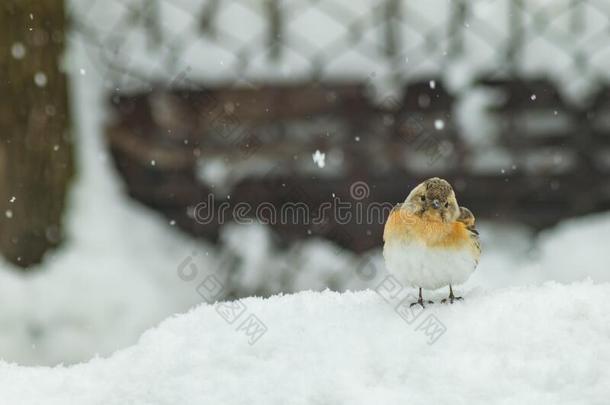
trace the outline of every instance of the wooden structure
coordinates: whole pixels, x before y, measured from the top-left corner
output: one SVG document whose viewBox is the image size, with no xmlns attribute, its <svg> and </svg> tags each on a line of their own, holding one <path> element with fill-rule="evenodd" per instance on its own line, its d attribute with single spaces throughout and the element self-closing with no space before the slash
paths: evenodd
<svg viewBox="0 0 610 405">
<path fill-rule="evenodd" d="M 317 235 L 359 252 L 380 245 L 384 218 L 357 219 L 357 209 L 366 209 L 372 203 L 395 203 L 404 199 L 409 189 L 426 177 L 441 175 L 454 184 L 463 204 L 472 208 L 480 218 L 522 222 L 540 230 L 564 218 L 610 208 L 610 181 L 595 158 L 606 144 L 610 126 L 601 118 L 610 105 L 609 92 L 602 92 L 585 110 L 600 114 L 597 121 L 586 118 L 586 112 L 564 101 L 551 82 L 544 80 L 481 80 L 480 85 L 492 87 L 504 93 L 503 102 L 491 111 L 501 128 L 499 146 L 523 163 L 491 174 L 474 171 L 469 163 L 472 153 L 454 121 L 455 97 L 448 92 L 441 81 L 429 79 L 411 83 L 405 87 L 402 96 L 380 106 L 368 101 L 361 83 L 265 85 L 253 89 L 217 88 L 170 90 L 160 88 L 148 93 L 112 97 L 115 119 L 107 128 L 107 139 L 118 168 L 134 198 L 159 211 L 187 232 L 216 241 L 220 225 L 230 219 L 230 214 L 222 216 L 217 212 L 205 223 L 196 221 L 195 207 L 213 197 L 216 210 L 224 202 L 232 208 L 239 203 L 247 203 L 254 209 L 267 203 L 279 210 L 289 203 L 305 203 L 311 217 L 283 223 L 266 217 L 283 242 Z M 312 223 L 312 219 L 322 206 L 337 198 L 350 204 L 352 220 L 343 222 L 332 211 L 325 214 L 326 222 Z M 545 154 L 546 148 L 555 148 L 570 158 L 528 163 L 527 154 Z M 316 150 L 327 154 L 326 166 L 321 168 L 311 159 Z M 354 184 L 364 187 L 362 194 L 354 195 Z M 551 121 L 558 116 L 559 124 Z"/>
</svg>

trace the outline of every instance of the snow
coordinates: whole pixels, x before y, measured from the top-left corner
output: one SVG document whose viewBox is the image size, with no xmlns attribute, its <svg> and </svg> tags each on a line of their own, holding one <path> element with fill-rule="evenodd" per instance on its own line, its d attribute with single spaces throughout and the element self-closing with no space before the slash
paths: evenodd
<svg viewBox="0 0 610 405">
<path fill-rule="evenodd" d="M 11 55 L 16 59 L 23 59 L 26 53 L 26 49 L 22 42 L 15 42 L 11 47 Z"/>
<path fill-rule="evenodd" d="M 185 314 L 171 318 L 144 334 L 137 344 L 106 358 L 96 358 L 88 363 L 65 367 L 24 367 L 0 362 L 0 387 L 3 403 L 26 404 L 227 404 L 343 404 L 406 403 L 505 404 L 509 403 L 606 404 L 610 389 L 610 344 L 610 285 L 587 281 L 568 285 L 548 283 L 540 287 L 509 288 L 488 292 L 477 289 L 464 292 L 465 300 L 452 305 L 434 304 L 422 312 L 397 312 L 383 294 L 372 291 L 340 293 L 332 292 L 308 292 L 266 299 L 248 298 L 235 303 L 241 315 L 231 323 L 225 322 L 226 307 L 203 304 Z M 265 325 L 266 331 L 251 345 L 249 335 L 254 332 L 240 326 L 252 314 Z"/>
<path fill-rule="evenodd" d="M 316 150 L 312 156 L 313 162 L 320 168 L 324 168 L 325 166 L 325 162 L 326 154 L 321 152 L 319 151 L 321 150 Z"/>
<path fill-rule="evenodd" d="M 46 75 L 42 72 L 37 72 L 34 76 L 34 81 L 38 87 L 45 87 L 47 83 L 47 79 Z"/>
<path fill-rule="evenodd" d="M 597 281 L 610 282 L 610 275 L 607 237 L 610 226 L 610 217 L 606 214 L 599 214 L 577 219 L 565 221 L 555 229 L 543 233 L 540 238 L 540 247 L 539 251 L 540 265 L 548 278 L 563 282 L 570 282 L 589 277 Z"/>
</svg>

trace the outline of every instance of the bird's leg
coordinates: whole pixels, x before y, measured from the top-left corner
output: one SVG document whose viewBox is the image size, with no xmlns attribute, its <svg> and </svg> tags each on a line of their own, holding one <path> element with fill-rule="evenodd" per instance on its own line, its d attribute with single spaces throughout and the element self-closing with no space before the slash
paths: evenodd
<svg viewBox="0 0 610 405">
<path fill-rule="evenodd" d="M 459 300 L 463 300 L 463 298 L 459 296 L 454 296 L 453 292 L 452 287 L 453 286 L 449 285 L 449 297 L 444 299 L 440 302 L 445 303 L 448 301 L 452 304 L 454 301 Z"/>
<path fill-rule="evenodd" d="M 422 308 L 425 308 L 424 301 L 422 295 L 422 289 L 420 286 L 419 291 L 419 297 L 418 301 L 413 303 L 410 305 L 411 307 L 418 304 L 422 306 Z M 434 301 L 428 300 L 427 303 L 432 304 L 433 302 Z"/>
<path fill-rule="evenodd" d="M 410 305 L 411 307 L 418 304 L 422 306 L 423 307 L 425 307 L 424 304 L 422 296 L 422 288 L 419 288 L 419 297 L 418 301 L 415 302 Z"/>
</svg>

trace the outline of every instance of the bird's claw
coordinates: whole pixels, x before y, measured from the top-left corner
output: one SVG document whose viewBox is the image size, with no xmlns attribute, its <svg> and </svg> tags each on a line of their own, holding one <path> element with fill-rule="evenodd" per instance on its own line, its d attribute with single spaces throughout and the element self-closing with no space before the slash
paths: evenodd
<svg viewBox="0 0 610 405">
<path fill-rule="evenodd" d="M 424 300 L 419 300 L 410 304 L 410 307 L 412 307 L 416 305 L 420 305 L 423 309 L 424 307 L 425 309 Z M 427 304 L 433 304 L 434 302 L 428 299 Z"/>
<path fill-rule="evenodd" d="M 440 301 L 443 303 L 443 304 L 448 302 L 452 304 L 455 302 L 453 301 L 459 301 L 463 300 L 463 297 L 459 296 L 452 296 L 447 298 L 446 298 Z"/>
</svg>

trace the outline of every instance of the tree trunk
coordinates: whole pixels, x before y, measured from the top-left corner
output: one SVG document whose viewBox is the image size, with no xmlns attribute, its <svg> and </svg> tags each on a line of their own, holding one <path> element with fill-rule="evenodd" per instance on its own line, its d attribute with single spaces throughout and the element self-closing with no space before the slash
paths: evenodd
<svg viewBox="0 0 610 405">
<path fill-rule="evenodd" d="M 66 77 L 59 67 L 64 45 L 64 0 L 3 0 L 0 4 L 0 252 L 11 262 L 25 268 L 40 262 L 47 251 L 60 243 L 62 238 L 61 221 L 68 187 L 73 171 L 72 139 L 69 128 L 68 99 Z"/>
</svg>

